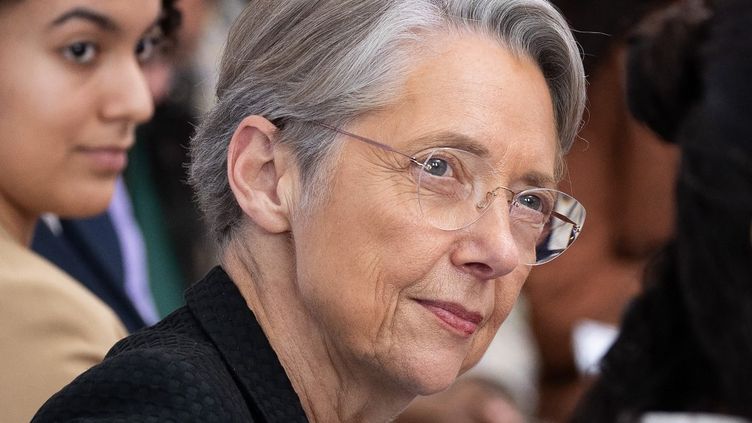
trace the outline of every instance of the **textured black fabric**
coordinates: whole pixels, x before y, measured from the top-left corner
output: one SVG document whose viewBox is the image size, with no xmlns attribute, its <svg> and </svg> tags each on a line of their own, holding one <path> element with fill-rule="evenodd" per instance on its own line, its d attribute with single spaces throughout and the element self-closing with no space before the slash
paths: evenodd
<svg viewBox="0 0 752 423">
<path fill-rule="evenodd" d="M 156 325 L 128 337 L 116 344 L 102 363 L 87 371 L 47 401 L 34 418 L 33 423 L 54 422 L 224 422 L 307 422 L 299 401 L 275 353 L 235 285 L 221 268 L 216 267 L 202 280 L 186 292 L 187 304 Z"/>
</svg>

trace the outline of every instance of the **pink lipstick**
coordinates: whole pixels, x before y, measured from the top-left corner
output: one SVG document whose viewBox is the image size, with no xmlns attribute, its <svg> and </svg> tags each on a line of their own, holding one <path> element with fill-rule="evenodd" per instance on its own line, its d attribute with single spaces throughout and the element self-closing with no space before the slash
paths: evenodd
<svg viewBox="0 0 752 423">
<path fill-rule="evenodd" d="M 455 331 L 464 336 L 470 336 L 477 330 L 478 326 L 482 320 L 482 316 L 478 313 L 467 310 L 459 304 L 436 301 L 420 300 L 416 300 L 422 305 L 434 314 L 440 320 Z"/>
</svg>

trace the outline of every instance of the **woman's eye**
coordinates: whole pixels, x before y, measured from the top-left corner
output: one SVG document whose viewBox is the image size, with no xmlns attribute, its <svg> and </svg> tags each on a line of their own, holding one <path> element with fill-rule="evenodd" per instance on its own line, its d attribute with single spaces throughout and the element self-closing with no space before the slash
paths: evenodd
<svg viewBox="0 0 752 423">
<path fill-rule="evenodd" d="M 92 62 L 98 52 L 97 46 L 93 43 L 89 42 L 77 42 L 64 47 L 63 52 L 64 57 L 76 63 L 83 64 Z"/>
<path fill-rule="evenodd" d="M 438 158 L 432 158 L 426 162 L 424 166 L 425 171 L 433 176 L 440 177 L 452 177 L 452 170 L 449 164 L 446 160 Z"/>
<path fill-rule="evenodd" d="M 546 212 L 546 206 L 543 200 L 539 197 L 531 194 L 522 195 L 516 200 L 519 204 L 533 210 L 541 212 Z"/>
<path fill-rule="evenodd" d="M 157 46 L 160 40 L 156 37 L 149 36 L 142 39 L 138 42 L 135 49 L 135 53 L 137 58 L 139 62 L 144 63 L 148 61 L 155 55 L 157 50 Z"/>
</svg>

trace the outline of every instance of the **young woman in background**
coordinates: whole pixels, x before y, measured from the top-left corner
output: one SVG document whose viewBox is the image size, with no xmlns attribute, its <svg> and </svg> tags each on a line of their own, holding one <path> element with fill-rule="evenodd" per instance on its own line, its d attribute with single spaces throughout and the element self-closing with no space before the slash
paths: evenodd
<svg viewBox="0 0 752 423">
<path fill-rule="evenodd" d="M 0 364 L 0 422 L 28 421 L 44 400 L 87 368 L 100 361 L 114 342 L 125 335 L 125 330 L 112 312 L 81 285 L 28 249 L 36 222 L 44 212 L 67 217 L 83 217 L 102 212 L 108 205 L 118 176 L 126 166 L 126 153 L 133 143 L 134 126 L 150 118 L 153 109 L 151 96 L 141 68 L 153 53 L 172 12 L 157 0 L 139 0 L 136 6 L 132 0 L 0 0 L 0 218 L 0 354 L 3 358 Z"/>
</svg>

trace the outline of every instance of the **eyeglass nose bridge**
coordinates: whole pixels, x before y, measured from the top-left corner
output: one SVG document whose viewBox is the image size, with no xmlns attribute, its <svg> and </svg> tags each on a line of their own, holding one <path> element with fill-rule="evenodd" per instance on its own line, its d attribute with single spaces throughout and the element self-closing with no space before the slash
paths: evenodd
<svg viewBox="0 0 752 423">
<path fill-rule="evenodd" d="M 476 207 L 480 213 L 484 213 L 490 205 L 498 196 L 500 191 L 506 191 L 510 193 L 514 196 L 515 192 L 508 188 L 500 186 L 492 190 L 487 192 L 484 199 L 476 203 Z"/>
<path fill-rule="evenodd" d="M 508 226 L 508 235 L 512 237 L 516 246 L 518 253 L 524 255 L 528 248 L 524 242 L 525 236 L 521 234 L 521 225 L 513 219 L 511 209 L 518 193 L 509 188 L 502 186 L 498 186 L 490 191 L 487 191 L 483 199 L 475 203 L 475 207 L 478 213 L 476 219 L 468 225 L 473 224 L 480 220 L 482 216 L 487 214 L 496 198 L 506 194 L 507 199 L 506 203 L 508 207 L 504 209 L 509 213 L 508 217 L 509 219 L 506 223 Z M 521 257 L 519 257 L 519 263 L 527 265 L 535 265 L 535 262 L 529 263 Z M 533 247 L 529 247 L 531 252 Z"/>
</svg>

